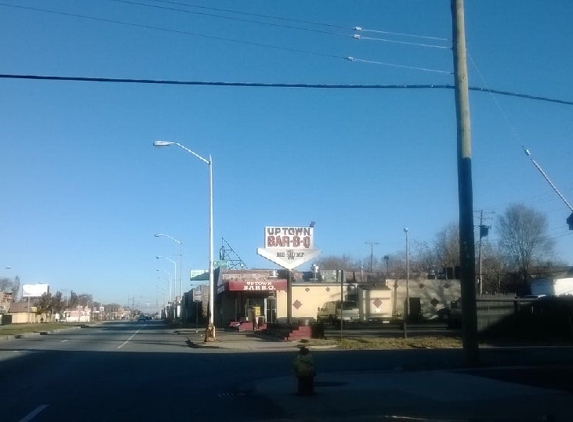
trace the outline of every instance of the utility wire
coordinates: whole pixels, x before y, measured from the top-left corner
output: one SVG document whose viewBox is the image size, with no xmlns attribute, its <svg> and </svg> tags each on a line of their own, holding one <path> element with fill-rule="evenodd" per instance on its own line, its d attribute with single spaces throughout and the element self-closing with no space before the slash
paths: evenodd
<svg viewBox="0 0 573 422">
<path fill-rule="evenodd" d="M 50 10 L 38 8 L 0 3 L 0 6 L 5 6 L 47 13 L 62 15 L 70 17 L 80 18 L 109 23 L 125 25 L 140 28 L 156 30 L 184 35 L 195 36 L 204 38 L 237 43 L 279 50 L 283 50 L 298 53 L 346 60 L 347 58 L 343 56 L 339 56 L 325 53 L 321 53 L 305 50 L 286 47 L 281 47 L 269 44 L 246 41 L 198 33 L 148 25 L 128 22 L 104 18 L 99 18 L 91 16 Z"/>
<path fill-rule="evenodd" d="M 25 75 L 21 74 L 0 74 L 0 79 L 16 79 L 39 80 L 66 81 L 107 83 L 159 84 L 160 85 L 183 85 L 206 86 L 241 87 L 286 88 L 317 89 L 454 89 L 455 85 L 443 84 L 390 84 L 386 85 L 380 84 L 315 84 L 293 83 L 273 83 L 251 82 L 223 82 L 166 80 L 148 79 L 118 78 L 87 77 L 67 76 Z M 471 91 L 486 92 L 501 95 L 573 106 L 573 101 L 515 93 L 506 91 L 471 87 L 467 88 Z"/>
<path fill-rule="evenodd" d="M 268 19 L 273 19 L 281 21 L 299 23 L 309 25 L 321 26 L 345 30 L 351 30 L 356 31 L 376 33 L 395 36 L 408 37 L 440 41 L 446 41 L 451 42 L 452 39 L 429 36 L 395 32 L 381 30 L 369 29 L 357 26 L 352 27 L 322 22 L 287 18 L 276 16 L 237 11 L 236 10 L 217 8 L 168 0 L 150 0 L 157 3 L 161 3 L 177 5 L 193 8 L 223 12 Z M 122 2 L 123 0 L 109 0 Z"/>
<path fill-rule="evenodd" d="M 15 5 L 11 5 L 0 2 L 0 6 L 4 6 L 47 13 L 54 14 L 103 22 L 124 25 L 139 28 L 156 30 L 183 35 L 194 36 L 221 41 L 225 41 L 266 48 L 316 56 L 330 58 L 355 61 L 360 61 L 367 63 L 404 68 L 423 71 L 448 73 L 447 72 L 410 66 L 363 60 L 350 57 L 341 56 L 332 54 L 315 52 L 307 50 L 298 49 L 287 47 L 282 47 L 270 44 L 246 41 L 211 35 L 162 27 L 134 23 L 116 20 L 72 13 L 56 11 L 32 7 Z M 114 0 L 124 2 L 133 3 L 133 2 L 125 0 Z M 353 37 L 351 34 L 347 37 Z"/>
<path fill-rule="evenodd" d="M 552 188 L 562 200 L 568 208 L 572 211 L 573 211 L 573 207 L 571 205 L 565 198 L 554 184 L 543 170 L 534 159 L 530 157 L 530 152 L 527 148 L 523 147 L 522 147 L 524 152 L 530 159 L 533 164 L 542 175 Z"/>
<path fill-rule="evenodd" d="M 209 13 L 193 11 L 179 8 L 155 5 L 147 4 L 129 0 L 108 0 L 121 3 L 165 10 L 181 12 L 189 14 L 199 15 L 241 22 L 252 23 L 261 25 L 265 25 L 277 27 L 318 33 L 332 35 L 347 37 L 352 37 L 352 35 L 339 33 L 330 31 L 306 28 L 268 22 L 245 19 Z"/>
<path fill-rule="evenodd" d="M 419 43 L 410 42 L 406 41 L 392 40 L 384 38 L 365 37 L 358 34 L 354 34 L 353 38 L 359 40 L 368 40 L 384 42 L 389 43 L 394 43 L 398 44 L 414 46 L 430 48 L 446 49 L 451 50 L 451 46 L 444 46 L 431 44 Z"/>
<path fill-rule="evenodd" d="M 238 11 L 229 9 L 217 8 L 185 3 L 173 1 L 165 0 L 151 0 L 158 3 L 162 3 L 178 5 L 206 10 L 222 11 L 224 12 L 231 13 L 248 16 L 259 17 L 284 21 L 300 23 L 334 28 L 341 29 L 349 29 L 351 30 L 355 28 L 344 26 L 314 21 L 310 21 L 286 18 L 268 15 L 245 12 Z M 117 0 L 110 0 L 115 1 Z"/>
<path fill-rule="evenodd" d="M 395 64 L 384 62 L 369 60 L 361 59 L 353 57 L 348 57 L 347 59 L 354 62 L 359 62 L 379 65 L 386 66 L 413 70 L 417 70 L 429 72 L 442 73 L 451 75 L 454 72 L 449 71 L 434 69 L 424 68 L 405 65 Z"/>
<path fill-rule="evenodd" d="M 548 183 L 555 192 L 570 210 L 573 211 L 573 207 L 571 205 L 540 166 L 531 156 L 530 151 L 526 147 L 522 145 L 521 147 L 526 155 L 528 157 L 529 157 L 532 163 Z M 493 100 L 504 119 L 511 129 L 516 139 L 521 140 L 515 128 L 511 123 L 509 119 L 503 110 L 496 98 L 492 95 Z M 472 63 L 475 67 L 483 83 L 487 86 L 485 79 L 482 74 L 472 57 L 468 54 Z M 494 92 L 490 89 L 486 90 L 491 93 Z"/>
<path fill-rule="evenodd" d="M 442 38 L 429 36 L 413 35 L 415 34 L 397 33 L 393 32 L 378 30 L 373 30 L 360 27 L 359 27 L 352 28 L 357 31 L 377 33 L 381 34 L 398 36 L 409 37 L 413 37 L 422 39 L 426 39 L 440 41 L 446 41 L 451 42 L 452 40 L 448 38 Z"/>
<path fill-rule="evenodd" d="M 221 41 L 231 42 L 260 47 L 267 48 L 323 57 L 347 60 L 398 68 L 428 72 L 451 74 L 453 73 L 450 71 L 439 70 L 413 66 L 403 65 L 336 55 L 286 47 L 282 47 L 270 44 L 246 41 L 194 32 L 142 24 L 78 14 L 19 5 L 12 5 L 0 2 L 0 6 L 10 7 L 78 18 L 123 25 L 139 28 L 156 30 L 190 36 L 194 36 Z M 355 39 L 364 39 L 382 41 L 407 45 L 438 48 L 450 48 L 446 47 L 426 44 L 392 40 L 377 38 L 363 37 L 357 34 L 352 35 L 283 25 L 279 25 L 265 22 L 253 21 L 203 13 L 142 3 L 131 0 L 108 0 L 120 3 L 171 10 L 188 13 L 192 13 L 228 19 L 254 23 L 264 24 L 286 28 L 315 32 L 332 35 L 337 35 Z M 344 28 L 359 31 L 364 30 L 360 27 L 354 27 L 352 28 Z M 405 35 L 403 34 L 384 32 L 389 34 L 400 35 Z M 409 35 L 413 37 L 420 37 L 422 36 Z"/>
</svg>

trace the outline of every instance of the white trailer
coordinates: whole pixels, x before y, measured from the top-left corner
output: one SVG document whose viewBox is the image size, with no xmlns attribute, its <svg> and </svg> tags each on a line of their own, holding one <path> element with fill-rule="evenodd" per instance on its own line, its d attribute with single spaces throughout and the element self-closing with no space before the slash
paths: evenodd
<svg viewBox="0 0 573 422">
<path fill-rule="evenodd" d="M 359 314 L 361 322 L 381 322 L 389 320 L 392 318 L 392 290 L 385 286 L 363 285 L 359 285 L 357 290 Z"/>
<path fill-rule="evenodd" d="M 532 295 L 537 296 L 543 295 L 548 296 L 558 296 L 573 295 L 573 278 L 544 278 L 540 279 L 532 280 L 530 284 L 531 292 Z"/>
</svg>

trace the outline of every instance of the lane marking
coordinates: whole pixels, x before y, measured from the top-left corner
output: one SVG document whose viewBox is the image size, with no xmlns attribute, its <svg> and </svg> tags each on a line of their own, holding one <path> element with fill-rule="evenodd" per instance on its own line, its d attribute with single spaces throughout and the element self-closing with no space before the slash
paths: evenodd
<svg viewBox="0 0 573 422">
<path fill-rule="evenodd" d="M 117 349 L 120 349 L 127 344 L 131 340 L 138 334 L 140 330 L 137 330 L 132 336 L 119 346 L 118 345 Z"/>
<path fill-rule="evenodd" d="M 48 407 L 48 405 L 41 405 L 37 407 L 37 408 L 22 419 L 18 422 L 28 422 L 35 418 L 37 415 Z"/>
</svg>

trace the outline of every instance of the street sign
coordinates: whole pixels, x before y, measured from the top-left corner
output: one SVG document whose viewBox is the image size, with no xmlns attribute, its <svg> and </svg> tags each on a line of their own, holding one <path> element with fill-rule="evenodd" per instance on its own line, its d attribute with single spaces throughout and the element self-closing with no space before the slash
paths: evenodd
<svg viewBox="0 0 573 422">
<path fill-rule="evenodd" d="M 202 294 L 201 290 L 199 290 L 193 289 L 193 301 L 196 302 L 201 302 L 202 300 Z"/>
</svg>

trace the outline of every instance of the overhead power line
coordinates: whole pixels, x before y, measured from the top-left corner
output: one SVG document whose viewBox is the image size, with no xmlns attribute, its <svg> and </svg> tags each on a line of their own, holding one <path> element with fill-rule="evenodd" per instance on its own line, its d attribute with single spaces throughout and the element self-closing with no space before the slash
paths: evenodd
<svg viewBox="0 0 573 422">
<path fill-rule="evenodd" d="M 573 211 L 573 207 L 566 199 L 563 195 L 554 184 L 545 172 L 535 160 L 531 157 L 531 153 L 530 152 L 527 148 L 523 147 L 522 147 L 524 152 L 530 159 L 532 163 L 537 169 L 552 188 L 557 194 L 560 198 L 571 211 Z"/>
<path fill-rule="evenodd" d="M 349 61 L 365 63 L 379 65 L 388 67 L 392 67 L 406 69 L 422 71 L 429 72 L 440 73 L 452 75 L 453 73 L 452 71 L 446 70 L 433 69 L 420 67 L 412 66 L 397 64 L 385 62 L 371 60 L 361 59 L 353 57 L 346 57 Z"/>
<path fill-rule="evenodd" d="M 386 31 L 369 29 L 360 27 L 355 27 L 354 30 L 364 32 L 369 32 L 388 35 L 408 37 L 412 37 L 416 38 L 432 40 L 439 41 L 446 41 L 451 43 L 452 40 L 448 38 L 444 38 L 429 36 L 418 35 L 403 33 L 399 33 Z"/>
<path fill-rule="evenodd" d="M 109 0 L 116 2 L 126 4 L 159 9 L 180 12 L 188 14 L 198 15 L 241 22 L 278 27 L 286 29 L 291 29 L 339 36 L 352 37 L 352 35 L 329 31 L 310 28 L 306 28 L 257 20 L 247 19 L 221 15 L 217 14 L 193 11 L 174 7 L 163 6 L 148 4 L 130 0 Z M 219 10 L 231 13 L 238 13 L 229 10 L 221 9 L 210 9 L 213 10 Z M 277 19 L 273 17 L 261 15 L 256 16 L 261 17 Z M 172 4 L 191 6 L 180 3 L 176 3 L 170 2 Z M 343 28 L 347 30 L 351 28 Z"/>
<path fill-rule="evenodd" d="M 455 89 L 454 85 L 446 84 L 317 84 L 295 83 L 279 83 L 245 82 L 201 81 L 166 80 L 148 79 L 118 78 L 63 76 L 31 75 L 13 74 L 0 74 L 0 79 L 44 80 L 55 81 L 68 81 L 102 83 L 121 83 L 144 84 L 171 85 L 208 86 L 237 87 L 285 88 L 314 89 Z M 573 101 L 564 100 L 558 99 L 484 88 L 478 87 L 468 87 L 470 91 L 486 92 L 501 95 L 533 100 L 542 101 L 567 105 L 573 105 Z"/>
<path fill-rule="evenodd" d="M 199 37 L 225 42 L 229 42 L 259 47 L 329 58 L 358 61 L 366 63 L 430 72 L 451 73 L 446 71 L 367 60 L 362 60 L 344 56 L 289 47 L 279 46 L 267 43 L 257 42 L 206 34 L 201 32 L 194 32 L 150 25 L 105 18 L 28 6 L 14 5 L 0 2 L 0 6 L 9 7 L 76 18 L 128 26 L 143 29 L 147 29 L 188 36 Z M 288 29 L 306 31 L 330 35 L 342 36 L 348 38 L 381 41 L 413 46 L 439 48 L 443 49 L 450 47 L 378 38 L 366 37 L 356 34 L 345 34 L 337 32 L 259 21 L 238 18 L 202 12 L 195 12 L 178 8 L 147 4 L 132 0 L 109 0 L 114 2 L 136 6 L 148 7 L 179 12 L 264 25 L 268 25 Z M 314 22 L 289 19 L 266 15 L 252 14 L 224 9 L 211 8 L 170 1 L 155 0 L 156 2 L 173 4 L 232 13 L 307 24 L 347 30 L 383 33 L 388 35 L 438 40 L 446 40 L 440 38 L 392 32 L 388 31 L 367 30 L 357 26 L 353 27 L 347 27 Z"/>
<path fill-rule="evenodd" d="M 347 26 L 338 25 L 315 21 L 308 21 L 304 20 L 287 18 L 276 16 L 246 12 L 239 11 L 235 10 L 211 7 L 199 5 L 166 0 L 153 0 L 154 2 L 161 3 L 177 5 L 205 10 L 210 10 L 229 13 L 247 16 L 251 16 L 261 18 L 273 19 L 281 21 L 301 23 L 305 24 L 322 26 L 340 29 L 355 29 Z M 113 1 L 124 1 L 122 0 L 110 0 Z"/>
<path fill-rule="evenodd" d="M 451 50 L 451 46 L 433 45 L 435 44 L 418 43 L 407 41 L 393 40 L 386 38 L 365 37 L 356 33 L 353 38 L 357 40 L 368 40 L 384 42 L 389 43 L 393 43 L 397 44 L 415 46 L 429 48 L 446 49 Z"/>
</svg>

